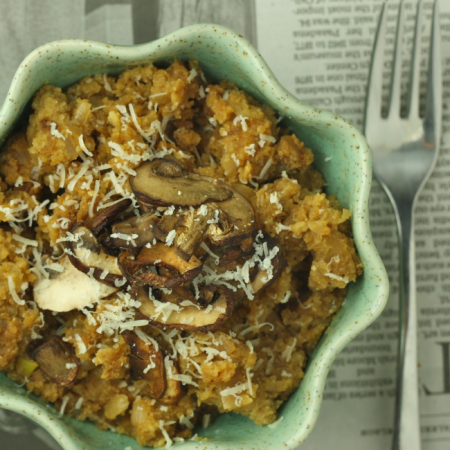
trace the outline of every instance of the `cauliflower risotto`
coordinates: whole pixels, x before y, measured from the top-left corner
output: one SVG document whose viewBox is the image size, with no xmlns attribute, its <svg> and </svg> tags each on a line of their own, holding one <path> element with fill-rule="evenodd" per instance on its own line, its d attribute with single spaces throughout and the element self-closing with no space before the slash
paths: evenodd
<svg viewBox="0 0 450 450">
<path fill-rule="evenodd" d="M 297 136 L 278 126 L 280 117 L 229 82 L 209 84 L 197 63 L 176 61 L 166 68 L 147 66 L 127 70 L 117 78 L 104 75 L 88 76 L 66 90 L 46 85 L 35 94 L 30 119 L 6 142 L 0 158 L 0 371 L 71 417 L 94 422 L 98 427 L 130 435 L 142 445 L 162 447 L 191 438 L 196 424 L 207 428 L 218 414 L 231 411 L 248 417 L 261 426 L 276 423 L 278 408 L 301 383 L 308 357 L 343 302 L 347 285 L 363 272 L 351 235 L 350 212 L 323 192 L 324 178 L 313 166 L 313 154 Z"/>
</svg>

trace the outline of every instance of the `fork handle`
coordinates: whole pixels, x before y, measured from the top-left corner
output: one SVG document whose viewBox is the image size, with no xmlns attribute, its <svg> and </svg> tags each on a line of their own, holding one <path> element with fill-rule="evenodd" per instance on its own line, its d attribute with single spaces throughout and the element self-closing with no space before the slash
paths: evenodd
<svg viewBox="0 0 450 450">
<path fill-rule="evenodd" d="M 421 450 L 419 400 L 417 341 L 417 314 L 415 262 L 414 225 L 412 220 L 415 201 L 405 201 L 405 197 L 392 202 L 394 209 L 399 232 L 400 270 L 399 291 L 400 295 L 399 312 L 399 338 L 397 378 L 397 389 L 393 438 L 393 450 Z"/>
</svg>

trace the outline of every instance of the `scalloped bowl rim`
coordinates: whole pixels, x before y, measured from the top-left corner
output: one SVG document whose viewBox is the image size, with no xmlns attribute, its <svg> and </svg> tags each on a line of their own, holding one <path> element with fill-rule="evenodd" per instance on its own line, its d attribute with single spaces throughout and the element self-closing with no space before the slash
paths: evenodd
<svg viewBox="0 0 450 450">
<path fill-rule="evenodd" d="M 223 32 L 250 60 L 257 70 L 261 83 L 269 85 L 272 93 L 265 93 L 272 103 L 277 105 L 278 111 L 295 111 L 298 115 L 307 117 L 316 123 L 331 123 L 353 137 L 353 141 L 358 144 L 364 162 L 360 168 L 364 180 L 352 205 L 352 224 L 359 253 L 367 256 L 370 260 L 372 275 L 378 278 L 377 292 L 365 316 L 344 333 L 334 336 L 333 341 L 321 349 L 320 355 L 314 355 L 314 364 L 309 365 L 307 372 L 314 371 L 315 383 L 308 392 L 311 402 L 306 418 L 296 432 L 288 438 L 284 438 L 283 447 L 289 449 L 295 448 L 299 444 L 309 435 L 317 419 L 326 378 L 330 365 L 346 344 L 378 317 L 387 302 L 388 292 L 387 274 L 371 238 L 368 220 L 368 201 L 371 183 L 371 155 L 364 137 L 350 122 L 334 114 L 311 107 L 301 102 L 282 87 L 256 49 L 241 36 L 229 29 L 215 24 L 196 24 L 176 31 L 160 39 L 144 44 L 132 46 L 118 46 L 83 40 L 64 40 L 48 43 L 36 49 L 25 58 L 16 72 L 5 102 L 0 110 L 0 144 L 21 114 L 29 98 L 24 99 L 22 93 L 32 77 L 28 76 L 39 63 L 43 53 L 51 53 L 58 49 L 89 52 L 96 52 L 107 64 L 119 60 L 142 62 L 152 53 L 165 48 L 173 41 L 189 41 L 194 35 L 200 37 Z M 54 413 L 31 398 L 8 393 L 2 393 L 0 387 L 0 406 L 27 416 L 47 429 L 66 450 L 79 450 L 83 447 L 70 431 L 70 425 L 65 424 L 66 420 L 56 421 Z M 218 442 L 197 442 L 191 441 L 181 445 L 177 444 L 176 448 L 206 448 L 228 449 L 228 445 Z"/>
</svg>

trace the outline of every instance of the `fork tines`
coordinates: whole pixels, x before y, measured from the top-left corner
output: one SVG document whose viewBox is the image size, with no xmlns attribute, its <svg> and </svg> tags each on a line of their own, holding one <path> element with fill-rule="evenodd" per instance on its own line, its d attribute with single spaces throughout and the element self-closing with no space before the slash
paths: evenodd
<svg viewBox="0 0 450 450">
<path fill-rule="evenodd" d="M 382 102 L 383 74 L 386 44 L 385 38 L 387 31 L 387 4 L 383 2 L 376 38 L 376 44 L 372 58 L 372 64 L 368 86 L 365 121 L 366 135 L 371 123 L 380 121 Z M 433 14 L 429 54 L 428 78 L 427 83 L 427 97 L 425 107 L 425 120 L 434 124 L 433 129 L 440 129 L 441 111 L 435 100 L 441 96 L 440 88 L 441 82 L 440 38 L 437 0 L 433 6 Z M 405 118 L 410 121 L 416 118 L 418 127 L 422 124 L 419 111 L 420 71 L 420 44 L 423 33 L 424 4 L 420 0 L 417 5 L 417 14 L 411 64 L 410 83 L 408 93 Z M 399 6 L 395 47 L 388 112 L 386 120 L 401 120 L 400 114 L 401 100 L 401 84 L 402 58 L 401 51 L 404 32 L 405 12 L 405 7 L 402 1 Z"/>
</svg>

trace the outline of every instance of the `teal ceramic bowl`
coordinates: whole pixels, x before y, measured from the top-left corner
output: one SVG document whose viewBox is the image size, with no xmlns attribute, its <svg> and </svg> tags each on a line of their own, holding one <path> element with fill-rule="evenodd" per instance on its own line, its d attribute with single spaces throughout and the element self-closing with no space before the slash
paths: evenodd
<svg viewBox="0 0 450 450">
<path fill-rule="evenodd" d="M 169 63 L 176 59 L 197 59 L 210 80 L 228 79 L 260 101 L 269 105 L 285 117 L 283 125 L 295 132 L 314 152 L 316 166 L 324 175 L 328 185 L 328 193 L 336 194 L 340 203 L 351 210 L 355 244 L 365 267 L 363 276 L 351 285 L 344 305 L 321 340 L 309 362 L 305 377 L 300 386 L 279 411 L 285 419 L 274 428 L 258 426 L 248 419 L 236 414 L 222 414 L 210 428 L 196 430 L 200 436 L 210 440 L 193 440 L 174 445 L 180 449 L 229 450 L 272 449 L 292 449 L 302 443 L 311 431 L 318 417 L 328 370 L 339 352 L 360 332 L 376 319 L 384 308 L 388 294 L 388 282 L 386 272 L 373 242 L 369 227 L 368 202 L 371 183 L 371 156 L 365 139 L 352 124 L 334 114 L 313 108 L 298 101 L 281 86 L 256 50 L 243 38 L 229 29 L 210 24 L 200 24 L 181 29 L 166 37 L 147 44 L 125 47 L 80 40 L 63 40 L 44 45 L 30 54 L 19 67 L 0 113 L 0 145 L 4 142 L 27 107 L 33 94 L 46 82 L 65 88 L 83 77 L 99 73 L 118 74 L 128 68 L 151 63 Z M 0 372 L 0 406 L 21 413 L 41 425 L 52 434 L 65 450 L 99 450 L 103 449 L 122 450 L 129 446 L 134 450 L 139 449 L 137 443 L 130 438 L 97 429 L 93 424 L 60 416 L 53 406 L 44 403 L 18 386 Z"/>
</svg>

